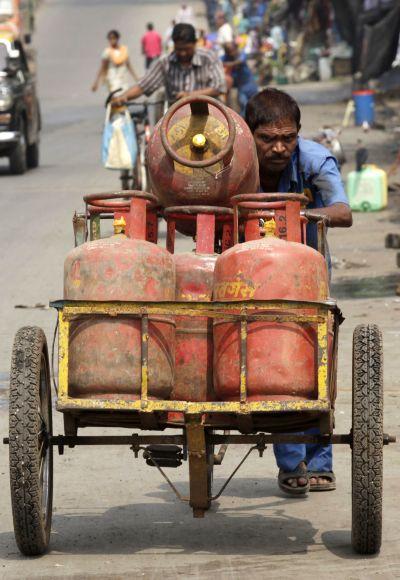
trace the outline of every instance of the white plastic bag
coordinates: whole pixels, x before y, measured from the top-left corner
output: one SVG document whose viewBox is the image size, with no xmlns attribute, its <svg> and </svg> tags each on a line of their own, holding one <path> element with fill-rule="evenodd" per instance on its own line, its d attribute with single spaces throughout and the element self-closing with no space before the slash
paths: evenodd
<svg viewBox="0 0 400 580">
<path fill-rule="evenodd" d="M 117 114 L 111 117 L 111 108 L 110 104 L 107 108 L 106 118 L 103 132 L 102 153 L 102 159 L 104 167 L 108 169 L 119 170 L 131 170 L 135 166 L 137 153 L 137 142 L 134 127 L 130 116 L 127 110 L 122 114 Z"/>
</svg>

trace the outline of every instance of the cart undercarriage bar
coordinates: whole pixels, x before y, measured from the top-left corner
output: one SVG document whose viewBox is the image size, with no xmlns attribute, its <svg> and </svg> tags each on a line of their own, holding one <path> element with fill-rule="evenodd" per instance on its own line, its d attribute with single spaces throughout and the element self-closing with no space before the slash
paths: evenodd
<svg viewBox="0 0 400 580">
<path fill-rule="evenodd" d="M 225 435 L 214 434 L 209 436 L 209 442 L 216 445 L 235 444 L 251 444 L 296 443 L 319 444 L 325 445 L 330 444 L 346 444 L 351 445 L 351 434 L 334 434 L 330 436 L 316 435 L 282 434 Z M 185 437 L 182 435 L 134 435 L 116 436 L 68 436 L 60 435 L 50 437 L 49 443 L 54 446 L 65 445 L 83 446 L 94 445 L 131 445 L 135 447 L 139 445 L 161 444 L 172 445 L 185 445 Z M 387 434 L 383 434 L 383 445 L 388 445 L 396 442 L 396 437 Z M 3 444 L 9 444 L 9 438 L 3 438 Z"/>
</svg>

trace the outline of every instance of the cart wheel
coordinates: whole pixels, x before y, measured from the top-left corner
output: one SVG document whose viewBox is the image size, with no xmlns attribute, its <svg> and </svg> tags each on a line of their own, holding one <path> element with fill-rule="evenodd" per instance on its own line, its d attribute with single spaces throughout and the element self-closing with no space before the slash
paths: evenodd
<svg viewBox="0 0 400 580">
<path fill-rule="evenodd" d="M 382 336 L 379 328 L 375 325 L 360 325 L 355 328 L 353 339 L 353 391 L 352 414 L 352 545 L 354 550 L 361 554 L 374 554 L 380 551 L 382 530 L 382 496 L 383 474 L 383 367 Z"/>
<path fill-rule="evenodd" d="M 48 445 L 48 438 L 52 433 L 52 416 L 50 379 L 48 353 L 46 339 L 43 331 L 37 327 L 23 327 L 17 333 L 13 347 L 10 381 L 9 432 L 10 473 L 11 495 L 15 538 L 20 551 L 25 555 L 31 556 L 43 554 L 48 547 L 51 527 L 53 479 L 53 460 L 52 447 Z"/>
</svg>

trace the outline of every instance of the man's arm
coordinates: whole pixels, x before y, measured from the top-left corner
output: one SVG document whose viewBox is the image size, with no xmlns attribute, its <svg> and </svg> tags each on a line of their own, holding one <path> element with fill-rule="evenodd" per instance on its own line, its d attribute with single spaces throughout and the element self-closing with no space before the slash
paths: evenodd
<svg viewBox="0 0 400 580">
<path fill-rule="evenodd" d="M 324 207 L 307 210 L 309 214 L 326 215 L 328 219 L 328 227 L 350 227 L 352 224 L 352 213 L 350 208 L 336 160 L 332 157 L 328 157 L 322 165 L 313 180 L 313 183 L 320 192 Z"/>
<path fill-rule="evenodd" d="M 163 66 L 161 60 L 158 60 L 140 80 L 138 84 L 130 88 L 112 100 L 112 105 L 118 106 L 123 104 L 130 100 L 134 100 L 144 94 L 148 96 L 158 89 L 164 83 Z"/>
<path fill-rule="evenodd" d="M 127 64 L 128 71 L 129 71 L 135 81 L 138 82 L 139 79 L 137 74 L 130 61 L 130 59 L 128 59 Z"/>
<path fill-rule="evenodd" d="M 128 101 L 134 100 L 139 97 L 143 94 L 143 89 L 138 85 L 136 85 L 123 92 L 121 95 L 114 96 L 111 102 L 111 106 L 120 106 L 124 104 Z"/>
<path fill-rule="evenodd" d="M 238 59 L 239 60 L 231 61 L 225 61 L 223 64 L 224 68 L 228 69 L 232 69 L 241 65 L 242 63 L 242 61 Z"/>
<path fill-rule="evenodd" d="M 99 86 L 104 80 L 106 78 L 108 67 L 108 60 L 104 59 L 103 58 L 98 72 L 95 80 L 92 86 L 92 92 L 96 92 Z"/>
</svg>

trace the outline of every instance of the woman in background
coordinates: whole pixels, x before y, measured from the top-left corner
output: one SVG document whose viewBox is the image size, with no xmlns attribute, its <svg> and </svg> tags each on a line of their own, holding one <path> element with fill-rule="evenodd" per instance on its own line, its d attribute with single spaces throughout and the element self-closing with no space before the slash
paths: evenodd
<svg viewBox="0 0 400 580">
<path fill-rule="evenodd" d="M 96 91 L 100 84 L 106 83 L 108 92 L 112 92 L 119 89 L 126 90 L 130 86 L 129 72 L 136 82 L 138 78 L 129 60 L 128 48 L 124 45 L 120 44 L 120 36 L 119 32 L 115 30 L 111 30 L 107 35 L 109 46 L 103 51 L 101 64 L 95 81 L 92 86 L 92 91 Z"/>
</svg>

